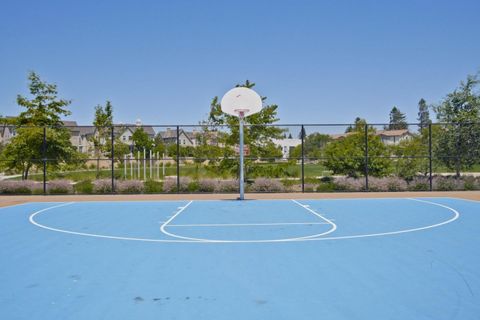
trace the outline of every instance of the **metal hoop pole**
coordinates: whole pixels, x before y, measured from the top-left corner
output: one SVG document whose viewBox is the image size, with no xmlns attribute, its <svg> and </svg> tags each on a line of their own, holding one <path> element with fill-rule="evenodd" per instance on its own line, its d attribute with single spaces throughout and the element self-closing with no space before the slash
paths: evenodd
<svg viewBox="0 0 480 320">
<path fill-rule="evenodd" d="M 240 162 L 240 173 L 239 182 L 240 196 L 239 200 L 244 200 L 244 113 L 240 111 L 239 116 L 239 130 L 240 140 L 239 144 Z"/>
</svg>

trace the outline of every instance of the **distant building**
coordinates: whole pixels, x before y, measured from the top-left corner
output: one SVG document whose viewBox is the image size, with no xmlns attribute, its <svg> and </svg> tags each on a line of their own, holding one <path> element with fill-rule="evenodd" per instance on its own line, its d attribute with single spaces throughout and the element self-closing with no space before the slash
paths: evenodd
<svg viewBox="0 0 480 320">
<path fill-rule="evenodd" d="M 189 146 L 194 147 L 197 145 L 197 141 L 196 141 L 194 132 L 189 132 L 182 130 L 184 129 L 179 129 L 179 135 L 178 139 L 179 145 L 184 146 Z M 160 131 L 159 133 L 162 138 L 163 142 L 166 144 L 176 144 L 177 142 L 177 130 L 175 129 L 167 128 L 166 131 Z"/>
<path fill-rule="evenodd" d="M 380 130 L 375 132 L 375 135 L 379 136 L 382 142 L 386 145 L 396 145 L 403 141 L 412 137 L 412 134 L 406 129 L 399 130 Z M 356 132 L 347 132 L 349 133 L 337 134 L 330 134 L 331 140 L 337 140 L 342 139 Z"/>
<path fill-rule="evenodd" d="M 410 139 L 413 135 L 407 130 L 409 129 L 401 129 L 399 130 L 384 130 L 378 131 L 377 130 L 376 135 L 380 136 L 382 142 L 386 145 L 396 145 L 400 143 L 402 141 Z"/>
<path fill-rule="evenodd" d="M 281 148 L 282 152 L 282 157 L 283 159 L 287 159 L 289 158 L 291 149 L 292 149 L 301 144 L 301 139 L 286 138 L 284 139 L 272 139 L 272 142 L 277 146 Z"/>
<path fill-rule="evenodd" d="M 0 143 L 5 144 L 7 144 L 16 134 L 15 126 L 12 125 L 2 124 L 0 128 Z"/>
<path fill-rule="evenodd" d="M 89 152 L 92 145 L 90 139 L 90 137 L 94 135 L 94 127 L 88 127 L 78 126 L 77 121 L 68 121 L 64 120 L 66 121 L 62 121 L 63 125 L 70 131 L 70 141 L 72 145 L 76 148 L 78 152 L 85 153 Z"/>
</svg>

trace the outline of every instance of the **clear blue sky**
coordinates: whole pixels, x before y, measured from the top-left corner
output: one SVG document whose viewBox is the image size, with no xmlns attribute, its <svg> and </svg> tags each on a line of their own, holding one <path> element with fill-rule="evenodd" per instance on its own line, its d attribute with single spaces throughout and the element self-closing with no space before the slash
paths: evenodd
<svg viewBox="0 0 480 320">
<path fill-rule="evenodd" d="M 91 124 L 94 106 L 108 99 L 114 104 L 116 122 L 131 122 L 140 117 L 144 123 L 166 124 L 177 123 L 195 124 L 207 115 L 211 98 L 216 95 L 220 96 L 234 85 L 248 79 L 257 83 L 256 90 L 278 106 L 281 123 L 351 122 L 358 115 L 372 122 L 388 121 L 388 111 L 395 105 L 408 114 L 408 120 L 415 121 L 418 101 L 422 96 L 430 103 L 438 102 L 465 77 L 480 70 L 480 0 L 338 1 L 278 1 L 172 1 L 90 1 L 24 1 L 3 1 L 0 15 L 0 115 L 16 115 L 20 110 L 15 101 L 18 93 L 27 94 L 27 71 L 34 70 L 46 80 L 57 84 L 61 97 L 72 99 L 72 118 L 83 124 Z"/>
</svg>

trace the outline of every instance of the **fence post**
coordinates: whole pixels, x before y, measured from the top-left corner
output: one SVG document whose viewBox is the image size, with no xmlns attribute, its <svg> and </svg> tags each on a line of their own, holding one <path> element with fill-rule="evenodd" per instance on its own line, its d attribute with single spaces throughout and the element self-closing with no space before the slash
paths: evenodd
<svg viewBox="0 0 480 320">
<path fill-rule="evenodd" d="M 111 188 L 113 194 L 115 192 L 114 177 L 114 126 L 112 126 L 111 129 Z"/>
<path fill-rule="evenodd" d="M 428 131 L 429 141 L 429 191 L 431 191 L 433 190 L 432 173 L 432 125 L 430 122 L 428 127 L 429 133 Z"/>
<path fill-rule="evenodd" d="M 369 183 L 368 178 L 369 174 L 368 159 L 368 124 L 365 124 L 365 165 L 365 189 L 368 193 L 369 189 Z"/>
<path fill-rule="evenodd" d="M 301 179 L 302 189 L 302 193 L 304 193 L 304 154 L 304 138 L 305 134 L 304 125 L 302 125 L 301 128 Z"/>
<path fill-rule="evenodd" d="M 47 165 L 46 167 L 47 162 L 46 157 L 46 142 L 47 144 L 46 137 L 46 131 L 47 129 L 45 125 L 43 128 L 43 137 L 42 148 L 43 174 L 43 193 L 45 196 L 46 192 L 46 171 Z"/>
<path fill-rule="evenodd" d="M 179 135 L 180 133 L 179 127 L 177 124 L 176 128 L 177 138 L 176 144 L 177 142 L 176 151 L 177 151 L 176 158 L 176 164 L 177 182 L 177 193 L 180 193 L 179 186 L 180 188 L 180 167 L 179 169 L 180 151 Z"/>
</svg>

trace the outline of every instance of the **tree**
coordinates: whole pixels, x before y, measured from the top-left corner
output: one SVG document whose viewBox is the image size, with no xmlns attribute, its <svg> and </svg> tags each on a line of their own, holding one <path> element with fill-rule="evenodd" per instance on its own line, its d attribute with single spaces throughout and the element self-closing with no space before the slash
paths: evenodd
<svg viewBox="0 0 480 320">
<path fill-rule="evenodd" d="M 244 143 L 250 147 L 250 157 L 246 161 L 246 165 L 251 159 L 272 158 L 281 156 L 281 150 L 272 146 L 271 138 L 281 138 L 286 130 L 271 125 L 279 120 L 277 117 L 277 105 L 274 104 L 270 105 L 265 105 L 260 112 L 249 116 L 245 119 L 246 123 L 244 134 Z M 215 130 L 220 126 L 226 126 L 228 132 L 218 136 L 224 146 L 224 157 L 232 156 L 234 147 L 238 144 L 239 138 L 239 122 L 237 117 L 223 113 L 217 96 L 212 99 L 210 112 L 207 120 L 203 122 L 205 130 L 210 131 Z M 232 173 L 237 172 L 239 163 L 235 160 L 231 161 L 224 158 L 222 168 L 226 168 Z M 256 85 L 248 80 L 243 84 L 237 84 L 236 87 L 244 87 L 251 88 Z M 266 101 L 267 97 L 262 97 L 262 101 Z"/>
<path fill-rule="evenodd" d="M 29 173 L 32 168 L 43 163 L 44 155 L 47 160 L 47 166 L 52 167 L 56 167 L 62 162 L 66 162 L 79 159 L 78 154 L 70 141 L 70 131 L 62 126 L 61 115 L 65 116 L 71 113 L 65 108 L 70 104 L 70 100 L 59 99 L 56 85 L 43 82 L 35 72 L 30 72 L 28 77 L 29 81 L 29 91 L 33 98 L 30 99 L 21 95 L 17 95 L 17 103 L 26 109 L 14 120 L 14 124 L 21 126 L 16 129 L 17 133 L 3 150 L 1 163 L 3 168 L 13 170 L 19 170 L 22 174 L 22 179 L 28 179 Z M 45 131 L 46 145 L 43 144 L 44 131 L 43 127 L 47 127 Z"/>
<path fill-rule="evenodd" d="M 389 123 L 388 127 L 386 129 L 390 130 L 394 130 L 407 129 L 408 127 L 405 114 L 401 112 L 398 108 L 394 106 L 390 112 L 390 116 Z"/>
<path fill-rule="evenodd" d="M 347 133 L 361 130 L 365 130 L 364 129 L 367 124 L 366 120 L 362 118 L 356 116 L 353 127 L 352 125 L 348 126 L 344 133 Z"/>
<path fill-rule="evenodd" d="M 327 145 L 325 149 L 325 155 L 326 159 L 325 166 L 335 174 L 344 174 L 353 177 L 358 177 L 365 173 L 365 135 L 364 131 L 358 130 L 347 136 L 332 142 Z M 369 174 L 373 176 L 384 176 L 390 173 L 391 169 L 391 160 L 388 158 L 389 154 L 387 147 L 382 142 L 379 136 L 375 135 L 374 129 L 369 129 L 367 137 L 368 145 L 368 156 L 369 154 L 368 164 Z"/>
<path fill-rule="evenodd" d="M 428 107 L 425 100 L 421 98 L 418 103 L 418 109 L 419 109 L 418 113 L 418 117 L 417 119 L 419 123 L 420 130 L 421 130 L 427 127 L 431 122 Z"/>
<path fill-rule="evenodd" d="M 331 137 L 329 135 L 316 132 L 305 137 L 304 143 L 304 154 L 306 158 L 314 159 L 319 158 L 323 156 L 323 151 L 326 145 L 331 141 Z M 299 146 L 294 147 L 290 153 L 290 157 L 295 158 L 301 158 L 301 145 L 297 145 Z"/>
<path fill-rule="evenodd" d="M 16 170 L 21 171 L 23 180 L 28 179 L 31 168 L 41 166 L 44 155 L 48 159 L 47 166 L 51 168 L 56 168 L 61 163 L 79 159 L 78 154 L 70 142 L 70 135 L 68 131 L 60 129 L 51 130 L 46 130 L 46 138 L 47 142 L 44 154 L 43 151 L 43 128 L 35 127 L 22 127 L 17 130 L 17 134 L 5 147 L 2 153 L 2 163 L 5 169 Z"/>
<path fill-rule="evenodd" d="M 455 170 L 458 178 L 462 169 L 471 168 L 478 160 L 480 156 L 480 104 L 479 81 L 477 76 L 468 76 L 465 82 L 461 82 L 459 87 L 447 95 L 442 102 L 434 107 L 437 114 L 437 118 L 441 123 L 445 123 L 440 131 L 437 143 L 435 143 L 435 153 L 437 157 L 447 168 Z"/>
<path fill-rule="evenodd" d="M 95 157 L 97 160 L 97 171 L 96 175 L 98 179 L 100 173 L 99 168 L 100 156 L 110 148 L 111 140 L 111 132 L 113 125 L 113 107 L 110 101 L 107 100 L 105 107 L 98 105 L 95 108 L 95 114 L 93 124 L 95 127 L 95 133 L 90 139 L 93 145 Z"/>
<path fill-rule="evenodd" d="M 157 153 L 158 152 L 161 158 L 166 151 L 166 148 L 162 135 L 159 133 L 158 132 L 154 139 L 154 143 L 155 145 L 153 149 L 153 152 Z"/>
<path fill-rule="evenodd" d="M 149 151 L 153 149 L 154 142 L 148 135 L 144 130 L 142 127 L 136 129 L 132 135 L 132 140 L 134 144 L 134 152 L 138 152 L 143 153 L 144 149 L 146 152 L 147 158 L 149 155 Z"/>
<path fill-rule="evenodd" d="M 58 94 L 56 85 L 43 82 L 35 72 L 30 72 L 28 78 L 30 82 L 29 87 L 30 94 L 35 98 L 30 100 L 22 95 L 17 95 L 17 104 L 22 107 L 26 108 L 26 110 L 20 113 L 17 119 L 17 124 L 22 126 L 26 125 L 31 126 L 62 126 L 61 116 L 67 116 L 71 114 L 71 112 L 65 108 L 72 102 L 70 100 L 58 99 L 57 94 Z"/>
<path fill-rule="evenodd" d="M 414 136 L 410 139 L 406 139 L 400 142 L 399 144 L 392 147 L 394 156 L 397 158 L 393 161 L 394 170 L 397 175 L 407 180 L 411 180 L 420 173 L 421 174 L 425 175 L 429 172 L 428 155 L 428 131 L 424 130 L 419 134 Z"/>
</svg>

